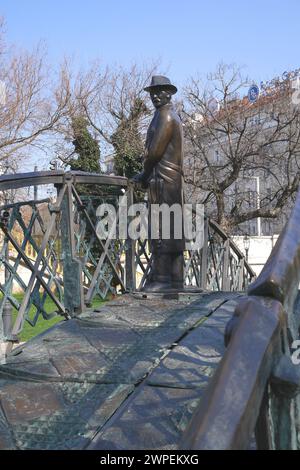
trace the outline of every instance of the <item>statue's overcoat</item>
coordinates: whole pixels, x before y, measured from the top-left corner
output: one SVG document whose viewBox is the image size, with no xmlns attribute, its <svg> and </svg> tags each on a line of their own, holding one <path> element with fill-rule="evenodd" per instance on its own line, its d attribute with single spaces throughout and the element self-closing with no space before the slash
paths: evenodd
<svg viewBox="0 0 300 470">
<path fill-rule="evenodd" d="M 168 103 L 156 110 L 148 130 L 145 147 L 144 174 L 149 183 L 148 190 L 148 199 L 150 204 L 166 204 L 170 205 L 177 204 L 183 205 L 183 133 L 181 121 L 172 104 Z M 160 253 L 177 252 L 184 250 L 184 236 L 180 239 L 175 239 L 174 232 L 174 220 L 171 219 L 171 235 L 170 240 L 159 240 Z"/>
</svg>

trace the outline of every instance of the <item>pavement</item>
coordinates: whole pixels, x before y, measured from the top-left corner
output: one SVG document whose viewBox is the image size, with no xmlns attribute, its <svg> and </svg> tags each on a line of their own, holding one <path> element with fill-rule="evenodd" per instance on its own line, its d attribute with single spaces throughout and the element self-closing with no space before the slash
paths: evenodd
<svg viewBox="0 0 300 470">
<path fill-rule="evenodd" d="M 224 352 L 224 329 L 232 314 L 241 294 L 216 292 L 197 294 L 165 299 L 161 296 L 123 295 L 94 311 L 88 310 L 77 318 L 59 323 L 47 331 L 15 349 L 0 367 L 0 449 L 175 449 L 200 399 Z"/>
</svg>

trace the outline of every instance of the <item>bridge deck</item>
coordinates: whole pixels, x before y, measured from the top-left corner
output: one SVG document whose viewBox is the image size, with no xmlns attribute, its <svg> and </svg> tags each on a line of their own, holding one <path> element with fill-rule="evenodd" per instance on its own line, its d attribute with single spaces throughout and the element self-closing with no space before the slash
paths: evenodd
<svg viewBox="0 0 300 470">
<path fill-rule="evenodd" d="M 232 314 L 240 294 L 219 292 L 175 299 L 164 299 L 160 296 L 151 296 L 145 299 L 135 295 L 125 295 L 105 304 L 100 310 L 86 312 L 77 319 L 62 322 L 15 351 L 0 368 L 0 449 L 171 449 L 176 447 L 181 434 L 189 422 L 190 417 L 219 361 L 224 351 L 224 328 Z"/>
</svg>

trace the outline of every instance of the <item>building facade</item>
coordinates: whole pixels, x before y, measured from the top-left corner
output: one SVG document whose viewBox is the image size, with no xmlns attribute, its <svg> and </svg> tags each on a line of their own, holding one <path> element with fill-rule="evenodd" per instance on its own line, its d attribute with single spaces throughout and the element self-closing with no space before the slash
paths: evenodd
<svg viewBox="0 0 300 470">
<path fill-rule="evenodd" d="M 295 98 L 294 81 L 287 75 L 280 81 L 274 81 L 268 89 L 265 84 L 262 94 L 251 104 L 248 97 L 231 99 L 223 102 L 214 113 L 195 114 L 192 121 L 187 124 L 185 171 L 187 175 L 187 196 L 190 200 L 204 202 L 207 214 L 217 220 L 226 228 L 226 222 L 232 222 L 228 226 L 229 232 L 236 235 L 245 234 L 252 236 L 270 236 L 280 233 L 285 224 L 293 205 L 300 178 L 300 105 Z M 249 213 L 255 216 L 247 220 Z"/>
</svg>

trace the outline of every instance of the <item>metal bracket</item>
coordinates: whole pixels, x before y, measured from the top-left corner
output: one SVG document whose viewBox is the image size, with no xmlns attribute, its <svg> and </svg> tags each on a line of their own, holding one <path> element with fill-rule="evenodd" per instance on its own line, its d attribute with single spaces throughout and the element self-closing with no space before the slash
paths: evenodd
<svg viewBox="0 0 300 470">
<path fill-rule="evenodd" d="M 64 174 L 64 182 L 67 183 L 71 183 L 75 184 L 75 180 L 76 178 L 74 174 L 70 171 L 69 171 Z"/>
</svg>

